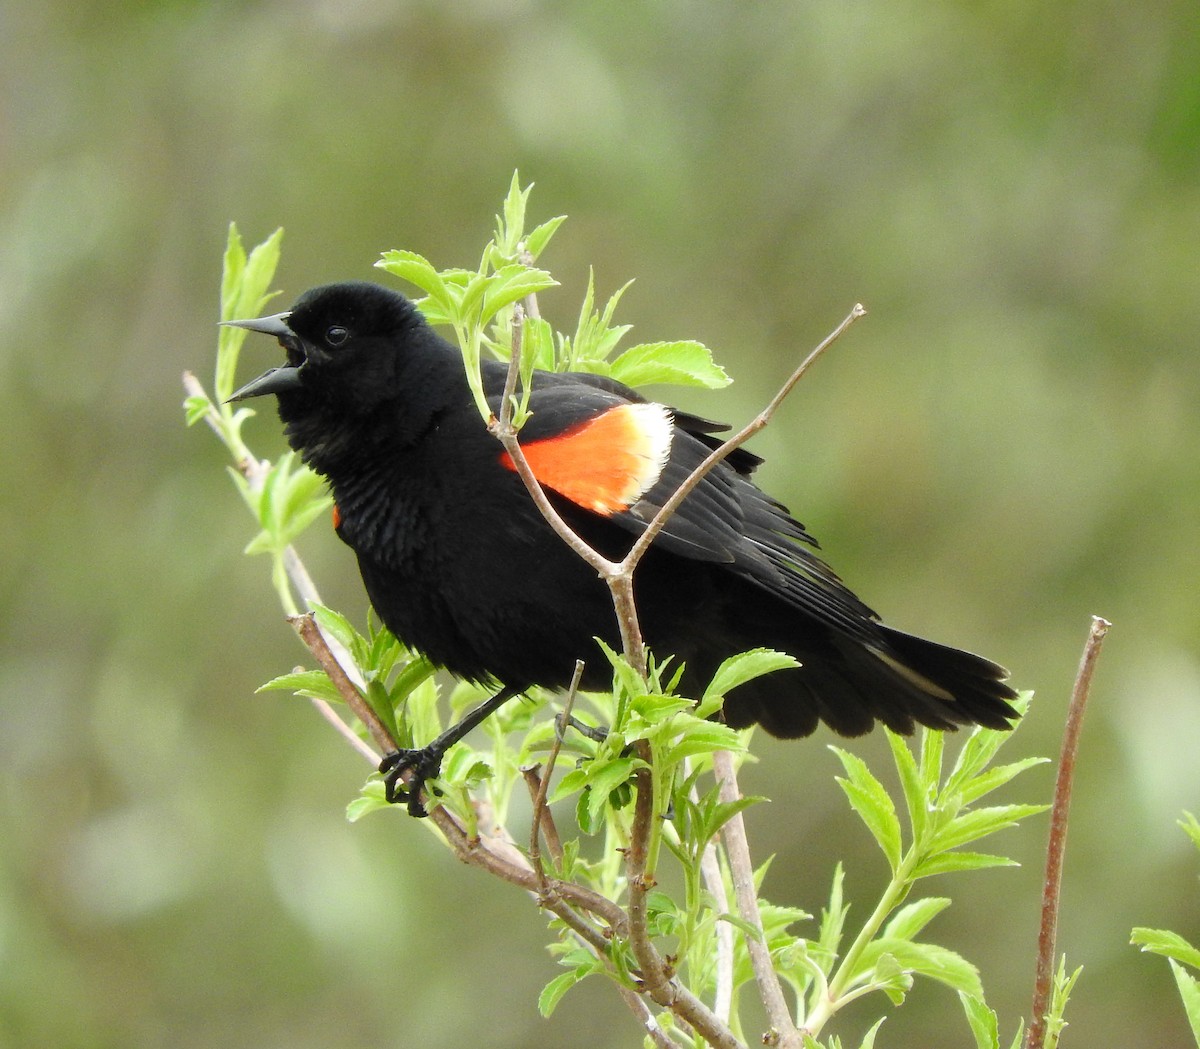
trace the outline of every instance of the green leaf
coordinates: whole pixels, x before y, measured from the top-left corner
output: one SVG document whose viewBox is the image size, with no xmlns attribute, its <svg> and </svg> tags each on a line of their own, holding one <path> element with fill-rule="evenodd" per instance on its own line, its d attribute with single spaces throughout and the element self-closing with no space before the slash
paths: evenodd
<svg viewBox="0 0 1200 1049">
<path fill-rule="evenodd" d="M 1042 757 L 1030 757 L 1012 763 L 989 769 L 964 783 L 958 792 L 963 802 L 969 804 L 1007 783 L 1022 772 L 1032 767 L 1048 763 L 1049 759 Z"/>
<path fill-rule="evenodd" d="M 988 1007 L 982 998 L 959 990 L 958 995 L 975 1039 L 976 1049 L 999 1049 L 998 1021 L 995 1012 Z"/>
<path fill-rule="evenodd" d="M 566 220 L 566 215 L 555 217 L 537 226 L 525 239 L 524 246 L 529 255 L 535 260 L 539 257 L 559 227 Z"/>
<path fill-rule="evenodd" d="M 446 282 L 436 269 L 426 258 L 415 252 L 404 250 L 392 250 L 383 253 L 374 265 L 423 290 L 446 315 L 453 316 L 453 307 L 458 298 L 451 295 Z"/>
<path fill-rule="evenodd" d="M 580 981 L 580 977 L 576 976 L 575 972 L 567 972 L 554 977 L 542 990 L 538 999 L 538 1010 L 544 1018 L 551 1015 L 564 995 Z"/>
<path fill-rule="evenodd" d="M 843 884 L 844 880 L 844 868 L 840 860 L 835 867 L 828 906 L 822 910 L 818 940 L 812 953 L 824 973 L 828 976 L 839 951 L 845 920 L 850 906 L 844 902 Z"/>
<path fill-rule="evenodd" d="M 764 648 L 760 648 L 732 656 L 724 660 L 717 670 L 696 711 L 697 717 L 706 717 L 717 710 L 726 695 L 735 688 L 756 678 L 781 669 L 799 667 L 799 661 L 791 655 Z"/>
<path fill-rule="evenodd" d="M 1050 1005 L 1046 1015 L 1046 1031 L 1044 1043 L 1045 1049 L 1057 1049 L 1059 1035 L 1066 1026 L 1064 1018 L 1066 1005 L 1083 968 L 1078 966 L 1070 975 L 1067 974 L 1065 955 L 1059 958 L 1059 964 L 1054 977 Z"/>
<path fill-rule="evenodd" d="M 750 940 L 761 942 L 763 937 L 762 931 L 753 923 L 744 919 L 733 913 L 724 912 L 716 916 L 717 920 L 729 924 L 737 929 Z"/>
<path fill-rule="evenodd" d="M 586 787 L 588 782 L 587 772 L 583 769 L 575 769 L 565 775 L 551 792 L 549 798 L 550 803 L 558 801 Z"/>
<path fill-rule="evenodd" d="M 588 777 L 591 792 L 588 803 L 593 823 L 597 821 L 612 792 L 629 780 L 637 768 L 644 767 L 644 763 L 635 758 L 618 758 L 610 762 L 605 763 L 593 774 Z"/>
<path fill-rule="evenodd" d="M 272 536 L 267 531 L 259 531 L 246 545 L 243 549 L 243 554 L 249 556 L 261 554 L 271 554 L 274 550 L 276 545 Z"/>
<path fill-rule="evenodd" d="M 714 363 L 710 350 L 701 343 L 693 341 L 642 343 L 624 351 L 611 364 L 611 377 L 632 387 L 656 384 L 667 384 L 716 389 L 729 385 L 731 381 L 724 369 Z"/>
<path fill-rule="evenodd" d="M 558 282 L 545 271 L 528 267 L 514 262 L 501 268 L 487 282 L 483 292 L 481 314 L 484 324 L 502 309 L 529 295 L 557 286 Z"/>
<path fill-rule="evenodd" d="M 716 722 L 699 722 L 689 726 L 680 741 L 668 750 L 662 759 L 667 768 L 688 756 L 700 754 L 709 754 L 719 750 L 737 752 L 745 749 L 744 742 L 738 731 Z"/>
<path fill-rule="evenodd" d="M 611 327 L 611 321 L 619 300 L 632 281 L 618 289 L 609 299 L 602 313 L 594 312 L 594 276 L 589 270 L 589 278 L 575 337 L 565 342 L 567 350 L 567 366 L 572 369 L 597 370 L 592 366 L 605 362 L 620 340 L 630 329 L 629 325 Z"/>
<path fill-rule="evenodd" d="M 630 710 L 652 725 L 672 719 L 675 715 L 694 709 L 692 700 L 677 696 L 654 693 L 645 693 L 632 697 Z"/>
<path fill-rule="evenodd" d="M 979 728 L 974 728 L 959 753 L 947 781 L 947 793 L 959 793 L 966 782 L 979 774 L 988 764 L 1005 741 L 1011 737 L 1011 732 Z M 1032 694 L 1027 692 L 1020 695 L 1012 704 L 1020 716 L 1028 709 Z"/>
<path fill-rule="evenodd" d="M 880 1017 L 867 1032 L 860 1044 L 859 1049 L 873 1049 L 875 1043 L 876 1035 L 886 1018 L 887 1017 Z"/>
<path fill-rule="evenodd" d="M 1185 1010 L 1193 1036 L 1198 1046 L 1200 1046 L 1200 983 L 1178 963 L 1172 959 L 1170 963 Z"/>
<path fill-rule="evenodd" d="M 873 967 L 878 959 L 889 954 L 907 971 L 933 979 L 954 989 L 979 997 L 984 996 L 977 968 L 955 952 L 937 945 L 880 936 L 863 951 L 863 967 Z"/>
<path fill-rule="evenodd" d="M 437 669 L 432 662 L 425 657 L 414 655 L 399 672 L 392 684 L 390 691 L 393 702 L 397 704 L 402 702 L 419 687 L 435 675 Z"/>
<path fill-rule="evenodd" d="M 949 850 L 1015 825 L 1023 818 L 1045 811 L 1049 805 L 1012 804 L 971 810 L 957 816 L 935 834 L 929 845 L 930 854 Z"/>
<path fill-rule="evenodd" d="M 885 734 L 893 754 L 914 835 L 914 841 L 922 841 L 929 821 L 929 811 L 931 799 L 936 788 L 936 783 L 930 784 L 922 780 L 916 761 L 904 738 L 889 730 Z"/>
<path fill-rule="evenodd" d="M 1004 856 L 971 852 L 949 851 L 925 858 L 915 867 L 911 876 L 913 880 L 939 874 L 984 869 L 1005 866 L 1019 866 L 1015 861 Z"/>
<path fill-rule="evenodd" d="M 343 701 L 341 696 L 324 671 L 318 670 L 294 672 L 278 676 L 260 686 L 255 692 L 278 690 L 291 691 L 299 695 L 316 698 L 339 703 Z"/>
<path fill-rule="evenodd" d="M 253 248 L 248 256 L 242 277 L 237 307 L 242 317 L 258 315 L 274 294 L 269 292 L 269 287 L 274 278 L 280 257 L 283 228 L 278 228 L 264 241 Z"/>
<path fill-rule="evenodd" d="M 755 804 L 768 801 L 767 797 L 757 796 L 744 796 L 735 800 L 717 803 L 702 821 L 698 837 L 705 841 L 710 840 L 731 818 Z"/>
<path fill-rule="evenodd" d="M 628 696 L 641 695 L 644 691 L 644 683 L 638 673 L 628 662 L 624 657 L 616 652 L 597 637 L 597 643 L 614 669 L 614 693 L 622 692 Z"/>
<path fill-rule="evenodd" d="M 283 229 L 278 229 L 267 239 L 246 255 L 236 224 L 231 223 L 225 252 L 221 296 L 221 321 L 258 317 L 272 296 L 267 292 L 279 261 Z M 247 333 L 243 328 L 221 327 L 218 331 L 218 350 L 214 389 L 216 401 L 223 406 L 234 389 L 239 352 Z"/>
<path fill-rule="evenodd" d="M 1161 955 L 1186 964 L 1200 972 L 1200 951 L 1182 936 L 1172 931 L 1141 927 L 1137 927 L 1132 930 L 1131 943 L 1140 947 L 1144 951 Z"/>
<path fill-rule="evenodd" d="M 947 898 L 930 897 L 907 905 L 897 911 L 884 928 L 883 935 L 900 939 L 914 939 L 921 930 L 938 914 L 947 908 L 952 901 Z"/>
<path fill-rule="evenodd" d="M 1200 822 L 1192 813 L 1184 811 L 1184 818 L 1178 821 L 1178 825 L 1182 828 L 1192 841 L 1195 846 L 1200 850 Z"/>
<path fill-rule="evenodd" d="M 555 355 L 553 329 L 546 320 L 526 315 L 522 331 L 521 362 L 521 371 L 522 389 L 528 397 L 533 370 L 553 371 L 555 366 Z"/>
<path fill-rule="evenodd" d="M 352 823 L 356 822 L 372 812 L 386 810 L 404 811 L 402 806 L 394 806 L 386 800 L 385 787 L 381 779 L 377 776 L 365 784 L 359 797 L 351 801 L 346 807 L 346 819 Z"/>
<path fill-rule="evenodd" d="M 921 737 L 919 763 L 919 774 L 922 782 L 928 784 L 935 784 L 940 782 L 944 747 L 944 732 L 922 728 Z"/>
<path fill-rule="evenodd" d="M 502 214 L 496 217 L 496 232 L 492 246 L 501 257 L 510 258 L 516 255 L 518 242 L 523 238 L 527 203 L 533 184 L 521 190 L 518 171 L 514 171 L 508 192 L 502 206 Z"/>
<path fill-rule="evenodd" d="M 360 656 L 365 646 L 365 641 L 345 616 L 325 606 L 317 605 L 313 609 L 317 623 L 323 632 L 329 635 L 355 656 L 357 662 L 361 662 Z"/>
<path fill-rule="evenodd" d="M 894 955 L 885 952 L 879 956 L 870 979 L 889 997 L 894 1006 L 902 1004 L 907 994 L 912 989 L 913 979 L 911 973 L 903 967 Z"/>
<path fill-rule="evenodd" d="M 186 425 L 191 426 L 204 419 L 213 408 L 211 400 L 205 395 L 199 394 L 187 397 L 184 402 L 184 406 L 186 414 Z"/>
<path fill-rule="evenodd" d="M 237 319 L 236 311 L 246 263 L 246 255 L 240 233 L 235 222 L 231 222 L 228 229 L 226 250 L 224 255 L 221 291 L 221 320 Z"/>
<path fill-rule="evenodd" d="M 869 770 L 861 759 L 838 747 L 829 747 L 840 759 L 848 775 L 847 780 L 838 776 L 838 781 L 853 807 L 877 841 L 886 856 L 893 871 L 898 868 L 901 856 L 901 831 L 892 800 L 885 789 Z"/>
</svg>

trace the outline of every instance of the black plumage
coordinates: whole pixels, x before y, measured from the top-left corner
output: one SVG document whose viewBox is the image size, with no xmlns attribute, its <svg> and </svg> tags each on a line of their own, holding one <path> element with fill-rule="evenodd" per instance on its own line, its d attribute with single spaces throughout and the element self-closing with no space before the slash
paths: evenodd
<svg viewBox="0 0 1200 1049">
<path fill-rule="evenodd" d="M 433 331 L 407 298 L 374 284 L 347 283 L 315 288 L 302 296 L 289 313 L 238 324 L 279 337 L 288 361 L 238 391 L 237 398 L 275 393 L 288 441 L 330 484 L 338 509 L 339 533 L 355 552 L 368 595 L 383 622 L 403 641 L 462 678 L 496 683 L 516 693 L 532 685 L 567 686 L 577 657 L 587 660 L 584 687 L 606 688 L 610 672 L 592 638 L 620 647 L 608 588 L 548 527 L 477 412 L 458 351 Z M 803 665 L 755 680 L 729 693 L 724 720 L 737 727 L 758 723 L 776 737 L 809 735 L 821 720 L 841 735 L 863 734 L 876 720 L 907 734 L 918 723 L 941 729 L 969 723 L 1005 729 L 1014 715 L 1004 669 L 984 658 L 893 630 L 851 592 L 815 551 L 817 543 L 782 506 L 750 480 L 760 459 L 741 449 L 708 475 L 652 544 L 634 579 L 645 638 L 655 653 L 685 662 L 682 691 L 699 695 L 722 659 L 760 645 L 791 653 Z M 599 375 L 537 372 L 532 383 L 531 416 L 520 437 L 559 512 L 582 537 L 607 557 L 620 557 L 663 501 L 717 443 L 721 426 L 688 414 L 650 407 L 636 392 Z M 604 489 L 604 509 L 588 509 L 589 469 L 604 471 L 619 453 L 632 455 L 625 502 Z M 497 413 L 506 370 L 498 361 L 481 365 L 485 392 Z"/>
</svg>

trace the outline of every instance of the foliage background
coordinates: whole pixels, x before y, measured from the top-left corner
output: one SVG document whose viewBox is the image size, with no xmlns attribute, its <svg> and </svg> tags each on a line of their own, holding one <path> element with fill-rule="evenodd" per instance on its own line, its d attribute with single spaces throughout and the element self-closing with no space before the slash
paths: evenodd
<svg viewBox="0 0 1200 1049">
<path fill-rule="evenodd" d="M 606 987 L 581 987 L 547 1023 L 536 1017 L 535 992 L 555 972 L 528 901 L 451 863 L 418 826 L 398 816 L 347 826 L 341 812 L 365 770 L 301 703 L 253 689 L 304 657 L 279 616 L 262 564 L 240 558 L 252 524 L 226 481 L 217 442 L 182 428 L 180 370 L 211 368 L 220 254 L 230 218 L 254 241 L 284 224 L 283 301 L 326 279 L 368 277 L 379 250 L 409 246 L 442 266 L 474 263 L 514 167 L 534 182 L 533 217 L 571 216 L 544 261 L 565 286 L 541 304 L 565 327 L 593 264 L 601 296 L 636 276 L 618 314 L 644 339 L 701 338 L 738 380 L 730 392 L 689 397 L 688 408 L 740 422 L 761 405 L 798 356 L 861 299 L 872 311 L 817 369 L 755 448 L 770 459 L 761 477 L 820 538 L 845 578 L 895 624 L 994 655 L 1040 693 L 1016 751 L 1053 754 L 1071 677 L 1091 612 L 1115 621 L 1092 700 L 1067 863 L 1061 946 L 1086 969 L 1069 1011 L 1071 1044 L 1183 1045 L 1188 1037 L 1167 967 L 1125 946 L 1134 923 L 1200 934 L 1194 856 L 1174 819 L 1200 795 L 1196 512 L 1200 496 L 1195 305 L 1200 298 L 1200 42 L 1193 4 L 886 2 L 643 3 L 362 0 L 120 4 L 47 2 L 0 9 L 0 541 L 0 1047 L 456 1045 L 629 1047 L 639 1037 Z M 762 762 L 742 782 L 776 799 L 748 816 L 757 855 L 778 854 L 764 891 L 775 901 L 818 907 L 837 855 L 849 861 L 849 892 L 875 890 L 882 864 L 846 809 L 825 736 L 800 745 L 758 740 Z M 977 963 L 1008 1031 L 1029 1005 L 1044 822 L 1005 842 L 1025 867 L 975 874 L 935 932 Z M 927 986 L 883 1030 L 888 1046 L 966 1044 L 969 1035 L 948 992 Z M 349 553 L 319 528 L 303 548 L 330 602 L 360 616 L 365 605 Z M 281 446 L 267 417 L 250 430 L 264 450 Z M 1032 786 L 1050 795 L 1049 768 L 1028 775 Z M 882 759 L 881 738 L 854 747 Z"/>
</svg>

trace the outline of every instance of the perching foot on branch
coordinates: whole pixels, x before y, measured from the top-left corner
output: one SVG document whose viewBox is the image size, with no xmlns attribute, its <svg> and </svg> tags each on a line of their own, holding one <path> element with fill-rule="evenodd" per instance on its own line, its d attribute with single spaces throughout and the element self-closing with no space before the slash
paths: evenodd
<svg viewBox="0 0 1200 1049">
<path fill-rule="evenodd" d="M 425 748 L 396 750 L 385 755 L 379 766 L 385 785 L 385 795 L 389 804 L 406 803 L 409 815 L 418 818 L 424 818 L 429 814 L 420 798 L 427 780 L 435 777 L 440 770 L 443 752 L 431 745 Z M 412 774 L 407 781 L 403 778 L 406 772 Z"/>
<path fill-rule="evenodd" d="M 388 752 L 378 767 L 384 779 L 386 797 L 389 803 L 406 803 L 411 817 L 422 818 L 428 815 L 420 796 L 427 780 L 434 778 L 440 770 L 442 760 L 447 750 L 519 692 L 506 687 L 472 711 L 426 746 L 418 749 L 399 749 Z M 411 773 L 408 779 L 404 779 L 405 773 Z"/>
</svg>

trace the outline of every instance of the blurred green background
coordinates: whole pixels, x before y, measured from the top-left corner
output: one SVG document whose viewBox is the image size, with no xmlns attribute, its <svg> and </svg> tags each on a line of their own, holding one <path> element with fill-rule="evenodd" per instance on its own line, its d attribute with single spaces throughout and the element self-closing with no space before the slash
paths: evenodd
<svg viewBox="0 0 1200 1049">
<path fill-rule="evenodd" d="M 1200 941 L 1198 861 L 1174 820 L 1200 803 L 1196 513 L 1199 503 L 1196 306 L 1200 298 L 1200 42 L 1194 2 L 659 2 L 338 1 L 47 3 L 0 7 L 0 439 L 3 449 L 0 581 L 0 1047 L 635 1046 L 641 1038 L 616 996 L 597 980 L 571 993 L 550 1022 L 536 1016 L 536 991 L 558 971 L 543 950 L 543 920 L 521 894 L 460 866 L 400 812 L 349 826 L 342 815 L 366 768 L 300 701 L 253 689 L 306 657 L 281 620 L 263 560 L 240 556 L 253 531 L 210 434 L 182 427 L 180 371 L 211 375 L 221 248 L 231 219 L 252 243 L 285 226 L 281 306 L 316 282 L 370 277 L 379 251 L 407 246 L 442 266 L 475 264 L 514 168 L 535 184 L 530 218 L 570 215 L 543 261 L 564 284 L 540 303 L 559 327 L 572 327 L 590 265 L 602 296 L 636 276 L 619 313 L 641 339 L 700 338 L 738 380 L 730 391 L 682 398 L 692 410 L 741 422 L 763 403 L 794 362 L 860 299 L 870 310 L 753 446 L 769 459 L 760 477 L 819 537 L 842 576 L 894 624 L 993 655 L 1040 696 L 1008 756 L 1056 753 L 1067 694 L 1092 612 L 1114 620 L 1086 726 L 1067 862 L 1060 945 L 1085 971 L 1069 1012 L 1068 1044 L 1182 1046 L 1190 1042 L 1166 964 L 1126 946 L 1132 924 L 1167 926 Z M 744 787 L 776 799 L 748 817 L 757 856 L 777 853 L 766 896 L 817 911 L 838 855 L 860 899 L 883 884 L 882 858 L 849 815 L 823 735 L 800 745 L 762 741 Z M 977 962 L 1006 1038 L 1029 1007 L 1045 819 L 999 840 L 1024 866 L 960 877 L 953 907 L 928 933 Z M 886 1046 L 967 1045 L 971 1037 L 951 992 L 921 985 L 879 1036 Z M 328 600 L 362 621 L 366 606 L 349 551 L 319 527 L 302 548 Z M 1005 800 L 1049 800 L 1048 766 L 1013 786 Z M 282 448 L 276 421 L 264 414 L 247 432 L 264 455 Z M 271 347 L 248 344 L 246 375 L 274 360 Z M 842 1029 L 852 1036 L 877 1014 L 867 1000 Z M 883 764 L 882 739 L 855 746 Z"/>
</svg>

